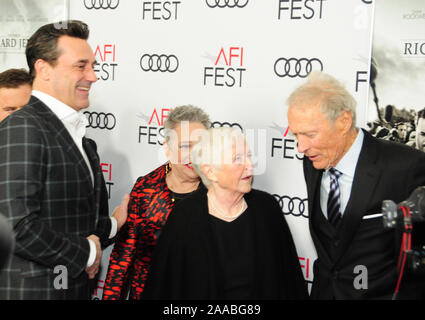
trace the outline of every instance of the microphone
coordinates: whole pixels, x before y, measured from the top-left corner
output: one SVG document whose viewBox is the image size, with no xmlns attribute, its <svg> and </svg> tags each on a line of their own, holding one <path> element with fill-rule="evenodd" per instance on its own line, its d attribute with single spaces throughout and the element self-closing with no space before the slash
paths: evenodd
<svg viewBox="0 0 425 320">
<path fill-rule="evenodd" d="M 424 221 L 425 223 L 425 186 L 420 186 L 413 191 L 409 198 L 397 204 L 391 200 L 384 200 L 382 204 L 383 222 L 385 229 L 396 229 L 402 232 L 401 238 L 400 253 L 397 267 L 399 274 L 399 278 L 394 297 L 395 298 L 397 294 L 405 266 L 411 274 L 420 275 L 425 275 L 425 240 L 424 236 L 425 228 Z M 416 237 L 412 236 L 416 229 Z"/>
<path fill-rule="evenodd" d="M 394 228 L 399 225 L 401 225 L 405 222 L 409 223 L 414 222 L 425 222 L 425 186 L 420 186 L 415 189 L 409 197 L 409 198 L 397 204 L 391 200 L 384 200 L 382 204 L 383 218 L 384 226 L 387 228 Z M 402 208 L 408 208 L 411 213 L 411 217 L 404 217 L 403 214 Z"/>
</svg>

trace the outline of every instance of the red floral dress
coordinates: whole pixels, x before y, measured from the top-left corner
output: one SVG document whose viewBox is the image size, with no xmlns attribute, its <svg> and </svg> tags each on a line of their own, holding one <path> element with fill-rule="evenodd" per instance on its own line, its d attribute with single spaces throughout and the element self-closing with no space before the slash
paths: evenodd
<svg viewBox="0 0 425 320">
<path fill-rule="evenodd" d="M 145 176 L 138 178 L 130 194 L 130 200 L 128 208 L 128 217 L 126 223 L 119 232 L 118 237 L 110 257 L 109 267 L 105 281 L 103 295 L 103 299 L 108 300 L 126 299 L 129 290 L 129 299 L 141 299 L 141 297 L 147 277 L 151 260 L 152 253 L 162 228 L 167 220 L 168 216 L 174 205 L 172 200 L 171 193 L 166 184 L 166 163 Z"/>
</svg>

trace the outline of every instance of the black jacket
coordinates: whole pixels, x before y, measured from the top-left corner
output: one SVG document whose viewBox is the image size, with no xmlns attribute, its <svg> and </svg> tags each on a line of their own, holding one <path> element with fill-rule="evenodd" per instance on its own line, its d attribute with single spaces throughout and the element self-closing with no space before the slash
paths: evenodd
<svg viewBox="0 0 425 320">
<path fill-rule="evenodd" d="M 94 177 L 94 186 L 91 181 L 89 170 L 77 146 L 60 119 L 42 102 L 32 95 L 28 105 L 3 120 L 0 125 L 0 210 L 12 225 L 14 229 L 16 243 L 13 257 L 9 261 L 0 276 L 0 299 L 86 299 L 90 298 L 88 277 L 85 271 L 90 248 L 86 237 L 92 234 L 98 235 L 102 243 L 107 242 L 111 228 L 108 209 L 107 194 L 95 142 L 84 137 L 82 143 L 88 157 Z M 58 290 L 53 287 L 54 281 L 58 274 L 54 272 L 57 265 L 66 267 L 68 279 L 68 289 Z"/>
<path fill-rule="evenodd" d="M 221 290 L 223 283 L 215 245 L 210 227 L 206 190 L 201 190 L 189 199 L 184 200 L 173 209 L 164 228 L 153 255 L 153 259 L 143 298 L 152 299 L 223 299 Z M 270 194 L 257 190 L 253 190 L 244 196 L 250 209 L 251 217 L 254 227 L 254 246 L 251 251 L 255 255 L 254 288 L 254 299 L 307 299 L 308 295 L 295 248 L 289 229 L 278 203 Z"/>
<path fill-rule="evenodd" d="M 404 145 L 375 138 L 364 130 L 364 141 L 358 161 L 352 186 L 351 195 L 338 229 L 333 231 L 324 219 L 320 206 L 320 186 L 323 170 L 316 170 L 309 159 L 304 158 L 304 173 L 307 184 L 310 230 L 318 256 L 313 268 L 314 278 L 311 295 L 313 299 L 390 299 L 396 286 L 397 277 L 396 268 L 399 246 L 397 246 L 398 233 L 391 229 L 384 229 L 382 218 L 363 219 L 362 217 L 382 212 L 382 200 L 392 200 L 398 203 L 408 198 L 411 193 L 416 187 L 425 185 L 425 153 L 413 149 Z M 407 276 L 402 281 L 404 292 L 400 297 L 411 298 L 417 298 L 424 294 L 423 290 L 424 278 L 414 279 Z M 360 275 L 360 271 L 354 272 L 356 266 L 365 266 L 367 270 L 367 289 L 355 289 L 354 282 L 356 277 Z M 423 238 L 418 229 L 417 234 Z"/>
</svg>

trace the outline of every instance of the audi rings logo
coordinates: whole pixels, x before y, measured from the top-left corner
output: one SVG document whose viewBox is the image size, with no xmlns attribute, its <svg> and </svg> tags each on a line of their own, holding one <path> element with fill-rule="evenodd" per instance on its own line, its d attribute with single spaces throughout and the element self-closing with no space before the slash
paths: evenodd
<svg viewBox="0 0 425 320">
<path fill-rule="evenodd" d="M 285 215 L 302 216 L 306 218 L 308 218 L 308 214 L 307 199 L 308 198 L 302 199 L 298 197 L 281 196 L 276 194 L 272 195 L 277 199 L 282 210 L 282 211 Z"/>
<path fill-rule="evenodd" d="M 116 123 L 116 119 L 114 115 L 112 113 L 94 112 L 89 112 L 87 111 L 83 113 L 87 115 L 88 123 L 87 128 L 94 128 L 111 130 L 115 127 Z"/>
<path fill-rule="evenodd" d="M 243 129 L 241 125 L 237 123 L 221 122 L 216 121 L 211 123 L 211 128 L 224 127 L 238 127 L 243 133 Z"/>
<path fill-rule="evenodd" d="M 170 55 L 160 54 L 162 55 L 154 54 L 150 55 L 145 53 L 140 60 L 140 66 L 143 71 L 162 72 L 169 72 L 173 73 L 177 70 L 179 66 L 179 62 L 178 58 L 174 55 Z"/>
<path fill-rule="evenodd" d="M 249 0 L 206 0 L 206 4 L 211 8 L 217 8 L 215 7 L 222 8 L 226 8 L 224 7 L 232 8 L 236 7 L 241 8 L 245 7 L 248 4 Z"/>
<path fill-rule="evenodd" d="M 298 77 L 304 78 L 308 76 L 308 75 L 313 69 L 323 71 L 323 65 L 321 61 L 317 58 L 308 59 L 304 58 L 296 59 L 298 58 L 292 58 L 286 59 L 288 58 L 281 58 L 277 59 L 274 65 L 274 71 L 278 77 L 283 77 L 287 76 L 291 78 Z"/>
<path fill-rule="evenodd" d="M 119 4 L 119 0 L 84 0 L 84 5 L 88 10 L 93 9 L 97 10 L 102 9 L 115 9 L 117 8 Z"/>
</svg>

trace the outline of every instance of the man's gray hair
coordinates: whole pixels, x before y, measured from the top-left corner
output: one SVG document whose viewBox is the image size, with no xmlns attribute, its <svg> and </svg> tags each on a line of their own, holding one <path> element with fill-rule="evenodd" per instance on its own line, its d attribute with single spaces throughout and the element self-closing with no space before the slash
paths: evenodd
<svg viewBox="0 0 425 320">
<path fill-rule="evenodd" d="M 172 135 L 170 131 L 174 130 L 178 124 L 185 121 L 190 122 L 196 122 L 200 123 L 204 125 L 207 130 L 211 127 L 211 122 L 208 114 L 204 112 L 201 108 L 191 105 L 182 105 L 184 106 L 179 106 L 171 110 L 167 118 L 164 123 L 165 134 L 165 138 L 167 142 L 170 140 L 171 135 Z"/>
<path fill-rule="evenodd" d="M 350 111 L 352 118 L 352 129 L 356 124 L 356 102 L 354 98 L 346 89 L 343 84 L 333 77 L 325 73 L 317 71 L 313 71 L 308 77 L 306 82 L 294 90 L 287 100 L 289 108 L 306 105 L 313 103 L 318 103 L 320 110 L 328 119 L 332 124 L 345 111 Z"/>
<path fill-rule="evenodd" d="M 217 168 L 219 168 L 226 163 L 232 163 L 233 151 L 233 147 L 236 147 L 237 152 L 246 146 L 240 142 L 245 142 L 245 137 L 240 128 L 232 127 L 220 127 L 216 128 L 212 128 L 204 132 L 197 144 L 194 145 L 191 152 L 192 165 L 206 187 L 210 188 L 211 182 L 202 171 L 202 166 L 206 164 L 212 165 Z"/>
</svg>

